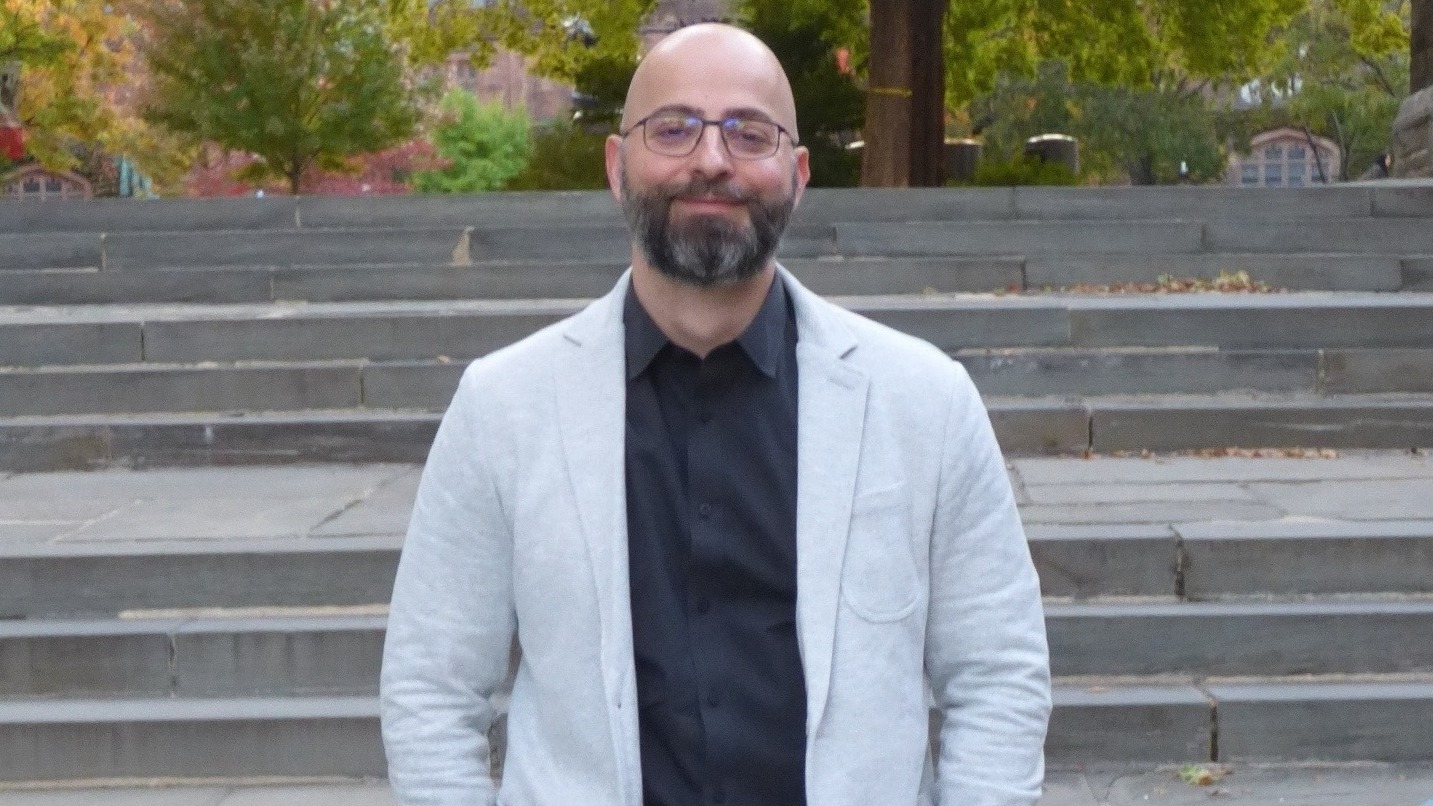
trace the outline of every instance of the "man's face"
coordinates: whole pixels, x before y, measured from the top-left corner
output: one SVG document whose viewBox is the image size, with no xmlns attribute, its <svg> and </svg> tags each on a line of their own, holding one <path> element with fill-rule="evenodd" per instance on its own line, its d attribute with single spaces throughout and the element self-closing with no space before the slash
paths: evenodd
<svg viewBox="0 0 1433 806">
<path fill-rule="evenodd" d="M 694 177 L 686 181 L 658 184 L 642 192 L 634 189 L 625 166 L 621 172 L 622 206 L 635 241 L 651 266 L 666 277 L 698 288 L 736 284 L 760 274 L 774 256 L 795 204 L 795 192 L 789 191 L 767 198 L 728 180 Z"/>
<path fill-rule="evenodd" d="M 768 267 L 809 175 L 806 150 L 793 144 L 794 120 L 782 120 L 783 106 L 772 88 L 785 77 L 766 75 L 760 67 L 734 59 L 703 58 L 676 60 L 629 96 L 627 136 L 608 141 L 608 171 L 627 218 L 635 244 L 653 270 L 680 283 L 701 287 L 731 285 L 754 277 Z M 772 155 L 753 159 L 733 156 L 717 126 L 704 126 L 692 152 L 681 156 L 659 153 L 649 145 L 647 126 L 634 125 L 636 121 L 670 114 L 708 120 L 743 119 L 779 124 L 784 130 Z"/>
</svg>

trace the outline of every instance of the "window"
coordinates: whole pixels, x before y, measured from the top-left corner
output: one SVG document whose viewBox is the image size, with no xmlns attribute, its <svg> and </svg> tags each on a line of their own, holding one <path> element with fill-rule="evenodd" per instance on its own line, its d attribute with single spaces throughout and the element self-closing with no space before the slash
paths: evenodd
<svg viewBox="0 0 1433 806">
<path fill-rule="evenodd" d="M 1283 165 L 1279 163 L 1266 163 L 1264 170 L 1264 184 L 1270 186 L 1281 186 L 1284 184 L 1283 179 Z"/>
<path fill-rule="evenodd" d="M 1255 186 L 1259 184 L 1259 163 L 1250 161 L 1252 162 L 1244 162 L 1241 167 L 1241 184 L 1247 186 Z"/>
<path fill-rule="evenodd" d="M 41 181 L 37 178 L 32 177 L 24 180 L 22 190 L 22 194 L 37 194 L 41 192 Z"/>
<path fill-rule="evenodd" d="M 1264 155 L 1267 160 L 1282 160 L 1284 155 L 1282 146 L 1270 146 L 1265 149 Z"/>
<path fill-rule="evenodd" d="M 1288 185 L 1292 187 L 1303 187 L 1305 183 L 1307 165 L 1302 162 L 1291 162 L 1288 166 Z"/>
<path fill-rule="evenodd" d="M 55 194 L 59 194 L 63 189 L 61 180 L 57 177 L 48 177 L 45 182 L 45 189 L 47 193 Z"/>
<path fill-rule="evenodd" d="M 1302 161 L 1307 159 L 1307 149 L 1303 146 L 1291 146 L 1288 151 L 1288 158 L 1292 161 L 1297 160 Z"/>
</svg>

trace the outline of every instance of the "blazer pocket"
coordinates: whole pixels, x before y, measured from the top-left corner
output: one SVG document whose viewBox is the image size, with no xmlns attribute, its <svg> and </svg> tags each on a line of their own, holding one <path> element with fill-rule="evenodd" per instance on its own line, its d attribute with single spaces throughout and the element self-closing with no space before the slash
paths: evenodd
<svg viewBox="0 0 1433 806">
<path fill-rule="evenodd" d="M 869 622 L 893 622 L 904 618 L 914 611 L 919 600 L 920 588 L 911 547 L 910 503 L 904 485 L 861 495 L 854 501 L 841 585 L 843 598 L 852 611 Z"/>
</svg>

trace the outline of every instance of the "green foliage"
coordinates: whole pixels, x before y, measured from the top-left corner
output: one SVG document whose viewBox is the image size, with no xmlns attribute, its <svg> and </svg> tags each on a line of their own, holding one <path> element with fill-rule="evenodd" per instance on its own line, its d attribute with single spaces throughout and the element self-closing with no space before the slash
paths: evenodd
<svg viewBox="0 0 1433 806">
<path fill-rule="evenodd" d="M 258 4 L 243 0 L 170 0 L 153 5 L 145 15 L 154 33 L 146 54 L 156 79 L 146 117 L 176 132 L 260 157 L 255 171 L 287 178 L 291 192 L 299 192 L 301 176 L 312 166 L 341 170 L 350 156 L 380 150 L 409 138 L 418 120 L 418 99 L 405 75 L 404 59 L 391 34 L 384 0 L 279 0 Z"/>
<path fill-rule="evenodd" d="M 776 54 L 793 86 L 801 141 L 810 151 L 811 185 L 832 187 L 855 186 L 860 178 L 860 157 L 843 147 L 862 126 L 865 110 L 864 94 L 852 75 L 841 74 L 835 54 L 841 40 L 829 38 L 832 32 L 847 29 L 851 3 L 794 3 L 783 0 L 744 0 L 739 8 L 746 27 L 768 44 Z"/>
<path fill-rule="evenodd" d="M 525 169 L 508 182 L 507 190 L 558 190 L 603 189 L 607 187 L 604 154 L 605 134 L 559 124 L 537 134 L 533 137 L 531 154 Z"/>
<path fill-rule="evenodd" d="M 617 55 L 607 55 L 587 60 L 579 69 L 575 79 L 574 91 L 591 99 L 591 109 L 582 110 L 581 122 L 584 128 L 591 130 L 617 131 L 626 94 L 637 65 L 635 59 Z"/>
<path fill-rule="evenodd" d="M 1058 59 L 1068 66 L 1071 81 L 1134 88 L 1188 89 L 1203 82 L 1237 85 L 1258 73 L 1277 53 L 1277 44 L 1265 36 L 1269 30 L 1281 27 L 1304 7 L 1308 0 L 1111 0 L 1099 3 L 1077 3 L 1066 0 L 972 0 L 952 4 L 945 21 L 948 108 L 960 111 L 975 98 L 994 91 L 998 75 L 1034 76 L 1040 63 Z"/>
<path fill-rule="evenodd" d="M 416 172 L 413 177 L 415 189 L 427 193 L 466 193 L 498 190 L 525 168 L 531 148 L 527 115 L 522 112 L 508 113 L 499 101 L 481 105 L 473 94 L 463 89 L 453 89 L 445 96 L 440 106 L 441 120 L 434 128 L 433 139 L 439 157 L 446 167 Z"/>
<path fill-rule="evenodd" d="M 1223 133 L 1236 142 L 1245 144 L 1255 133 L 1279 126 L 1290 126 L 1327 137 L 1338 143 L 1344 155 L 1340 180 L 1358 176 L 1377 156 L 1391 149 L 1391 127 L 1406 89 L 1409 70 L 1408 25 L 1409 3 L 1405 0 L 1311 0 L 1307 9 L 1275 33 L 1282 55 L 1258 80 L 1260 105 L 1222 116 Z"/>
<path fill-rule="evenodd" d="M 641 22 L 656 5 L 656 0 L 493 0 L 473 10 L 475 46 L 479 39 L 495 42 L 508 49 L 529 56 L 534 73 L 560 81 L 573 82 L 588 62 L 606 60 L 635 64 L 640 48 L 638 33 Z"/>
<path fill-rule="evenodd" d="M 1079 178 L 1064 164 L 1048 162 L 1021 154 L 1007 160 L 995 159 L 984 160 L 978 167 L 971 185 L 983 187 L 1031 186 L 1071 186 L 1079 183 Z"/>
<path fill-rule="evenodd" d="M 1035 79 L 1002 78 L 995 92 L 977 101 L 973 109 L 992 123 L 983 131 L 987 153 L 998 160 L 1022 153 L 1026 138 L 1045 133 L 1065 133 L 1079 139 L 1082 174 L 1104 181 L 1130 181 L 1136 184 L 1170 183 L 1179 179 L 1180 163 L 1186 163 L 1192 181 L 1215 181 L 1222 177 L 1225 166 L 1215 117 L 1201 97 L 1152 88 L 1133 88 L 1071 82 L 1063 63 L 1050 62 L 1042 64 Z"/>
</svg>

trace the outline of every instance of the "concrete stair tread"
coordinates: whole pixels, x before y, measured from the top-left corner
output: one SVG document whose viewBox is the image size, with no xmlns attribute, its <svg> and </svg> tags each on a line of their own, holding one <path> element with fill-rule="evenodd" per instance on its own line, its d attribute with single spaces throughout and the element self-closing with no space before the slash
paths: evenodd
<svg viewBox="0 0 1433 806">
<path fill-rule="evenodd" d="M 149 697 L 64 700 L 24 700 L 0 701 L 0 725 L 74 723 L 126 723 L 141 722 L 234 721 L 377 718 L 378 700 L 374 695 L 348 695 L 344 696 L 295 696 L 192 698 Z"/>
<path fill-rule="evenodd" d="M 1298 291 L 1279 293 L 1045 293 L 1015 294 L 987 293 L 879 294 L 830 297 L 831 302 L 859 311 L 1041 308 L 1077 310 L 1195 310 L 1228 309 L 1238 311 L 1339 308 L 1344 309 L 1433 309 L 1433 292 Z M 401 315 L 449 315 L 459 313 L 572 312 L 581 308 L 589 299 L 563 299 L 386 300 L 345 302 L 205 303 L 175 303 L 0 307 L 0 325 L 111 322 L 301 318 Z"/>
</svg>

